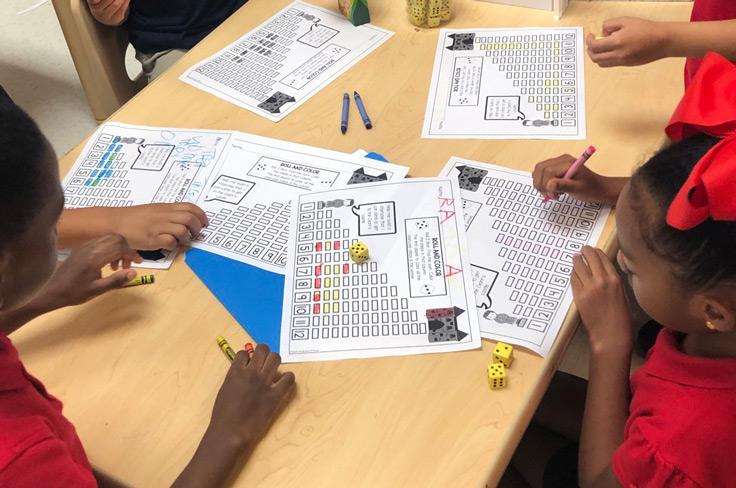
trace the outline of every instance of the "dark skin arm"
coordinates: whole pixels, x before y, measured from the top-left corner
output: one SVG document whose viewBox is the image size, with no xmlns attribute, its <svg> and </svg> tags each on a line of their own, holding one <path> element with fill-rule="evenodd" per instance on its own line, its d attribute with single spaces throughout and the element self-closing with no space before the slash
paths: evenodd
<svg viewBox="0 0 736 488">
<path fill-rule="evenodd" d="M 611 205 L 615 205 L 619 195 L 629 178 L 625 177 L 607 177 L 594 172 L 586 166 L 582 166 L 572 178 L 564 179 L 564 175 L 570 166 L 575 162 L 576 158 L 568 154 L 542 161 L 536 164 L 532 174 L 534 188 L 542 194 L 554 199 L 558 198 L 559 194 L 566 193 L 579 200 L 589 202 L 603 203 Z"/>
<path fill-rule="evenodd" d="M 181 246 L 188 246 L 192 237 L 197 236 L 208 223 L 205 213 L 198 207 L 190 203 L 168 203 L 164 204 L 149 204 L 118 208 L 114 207 L 97 207 L 74 209 L 65 209 L 62 213 L 57 226 L 58 234 L 58 248 L 63 249 L 75 248 L 88 241 L 110 233 L 118 233 L 126 238 L 131 247 L 141 250 L 174 249 Z"/>
<path fill-rule="evenodd" d="M 629 312 L 620 278 L 612 263 L 602 250 L 585 246 L 581 255 L 574 256 L 571 282 L 574 299 L 589 336 L 591 347 L 589 378 L 580 442 L 579 479 L 581 488 L 619 486 L 609 466 L 614 453 L 623 441 L 624 426 L 629 414 L 629 369 L 633 345 Z"/>
<path fill-rule="evenodd" d="M 601 67 L 626 66 L 642 65 L 662 58 L 673 57 L 703 58 L 710 51 L 716 52 L 729 59 L 736 59 L 736 20 L 685 22 L 656 22 L 634 17 L 622 17 L 604 21 L 602 29 L 602 35 L 599 39 L 593 34 L 588 34 L 586 41 L 590 58 Z"/>
<path fill-rule="evenodd" d="M 278 354 L 270 352 L 267 346 L 259 345 L 256 349 L 253 358 L 249 360 L 246 351 L 238 351 L 215 402 L 210 424 L 193 457 L 171 487 L 178 488 L 216 487 L 223 486 L 238 464 L 245 462 L 270 425 L 290 398 L 294 388 L 294 376 L 291 372 L 282 374 L 278 370 L 281 360 Z"/>
<path fill-rule="evenodd" d="M 135 276 L 136 272 L 129 269 L 131 262 L 141 262 L 140 256 L 130 248 L 123 237 L 116 235 L 109 235 L 89 242 L 73 252 L 57 269 L 45 286 L 26 304 L 16 309 L 0 313 L 0 331 L 8 335 L 38 316 L 63 307 L 80 304 L 111 290 L 119 288 Z M 106 277 L 102 276 L 101 269 L 109 264 L 113 267 L 114 273 Z"/>
</svg>

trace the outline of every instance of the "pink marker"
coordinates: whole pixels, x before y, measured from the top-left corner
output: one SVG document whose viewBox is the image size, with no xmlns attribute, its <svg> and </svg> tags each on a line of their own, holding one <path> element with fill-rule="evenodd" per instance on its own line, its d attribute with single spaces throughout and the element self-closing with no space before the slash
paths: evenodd
<svg viewBox="0 0 736 488">
<path fill-rule="evenodd" d="M 596 151 L 595 147 L 591 145 L 587 148 L 579 158 L 570 166 L 564 175 L 562 179 L 569 179 L 575 176 L 578 171 L 588 160 Z M 543 201 L 545 203 L 549 201 L 550 197 L 545 195 Z"/>
</svg>

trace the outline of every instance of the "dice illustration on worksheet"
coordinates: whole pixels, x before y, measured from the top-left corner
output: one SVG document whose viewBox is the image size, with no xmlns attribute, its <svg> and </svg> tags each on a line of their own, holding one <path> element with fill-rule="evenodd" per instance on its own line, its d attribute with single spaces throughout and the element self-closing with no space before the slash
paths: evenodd
<svg viewBox="0 0 736 488">
<path fill-rule="evenodd" d="M 506 386 L 506 373 L 504 365 L 501 363 L 493 363 L 488 366 L 488 375 L 489 387 L 492 389 L 498 389 L 502 388 Z"/>
<path fill-rule="evenodd" d="M 369 254 L 368 249 L 366 245 L 359 240 L 350 246 L 349 251 L 350 256 L 352 260 L 356 263 L 360 264 L 366 262 L 369 258 Z"/>
<path fill-rule="evenodd" d="M 498 342 L 493 352 L 493 364 L 501 363 L 507 368 L 511 366 L 513 359 L 513 347 L 507 344 L 502 342 Z"/>
</svg>

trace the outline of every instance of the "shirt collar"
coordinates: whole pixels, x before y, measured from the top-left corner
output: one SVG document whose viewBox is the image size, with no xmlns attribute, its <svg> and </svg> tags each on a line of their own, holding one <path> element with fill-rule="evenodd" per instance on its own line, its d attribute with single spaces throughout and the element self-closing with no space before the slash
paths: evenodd
<svg viewBox="0 0 736 488">
<path fill-rule="evenodd" d="M 665 327 L 659 334 L 655 343 L 645 364 L 641 369 L 642 373 L 658 377 L 679 384 L 702 388 L 717 389 L 736 389 L 736 359 L 728 358 L 710 358 L 687 355 L 680 350 L 682 335 Z"/>
</svg>

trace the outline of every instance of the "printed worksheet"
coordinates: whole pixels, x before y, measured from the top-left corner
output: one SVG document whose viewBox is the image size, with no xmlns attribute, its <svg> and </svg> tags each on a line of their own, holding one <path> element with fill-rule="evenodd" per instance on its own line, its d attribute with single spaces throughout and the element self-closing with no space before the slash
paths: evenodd
<svg viewBox="0 0 736 488">
<path fill-rule="evenodd" d="M 409 168 L 337 152 L 245 134 L 234 134 L 228 153 L 214 171 L 209 185 L 196 202 L 209 216 L 209 224 L 191 245 L 274 272 L 284 274 L 286 269 L 289 226 L 292 199 L 302 192 L 325 190 L 354 184 L 405 178 Z"/>
<path fill-rule="evenodd" d="M 473 312 L 474 295 L 461 212 L 461 195 L 456 181 L 450 179 L 426 178 L 376 183 L 301 194 L 294 199 L 282 317 L 281 354 L 285 362 L 293 362 L 445 352 L 472 349 L 481 346 L 477 314 Z M 364 245 L 367 261 L 358 263 L 351 258 L 350 247 L 359 243 Z"/>
<path fill-rule="evenodd" d="M 452 157 L 440 174 L 446 177 L 457 178 L 462 192 L 464 217 L 468 235 L 477 309 L 482 336 L 524 346 L 545 357 L 552 346 L 572 301 L 569 279 L 572 268 L 572 256 L 586 245 L 596 246 L 609 214 L 608 208 L 596 203 L 583 203 L 565 195 L 545 203 L 539 193 L 533 188 L 531 174 L 498 166 Z"/>
<path fill-rule="evenodd" d="M 440 31 L 423 130 L 423 138 L 483 139 L 584 139 L 586 135 L 583 34 L 581 26 L 555 28 L 471 29 L 444 29 Z"/>
<path fill-rule="evenodd" d="M 276 122 L 283 118 L 336 78 L 390 38 L 394 33 L 369 24 L 356 27 L 338 12 L 296 1 L 253 30 L 213 56 L 192 67 L 181 76 L 182 81 Z"/>
<path fill-rule="evenodd" d="M 135 126 L 118 123 L 106 123 L 100 127 L 91 138 L 63 182 L 66 208 L 101 207 L 128 207 L 133 205 L 153 203 L 195 202 L 207 183 L 210 174 L 228 146 L 232 133 L 227 131 L 215 131 Z M 154 251 L 143 254 L 147 258 L 141 267 L 165 269 L 170 267 L 174 254 L 163 251 Z"/>
</svg>

